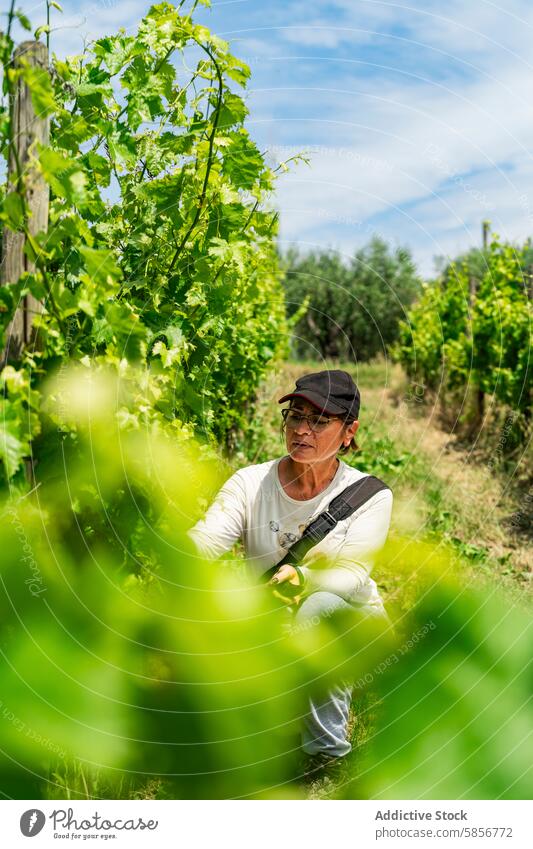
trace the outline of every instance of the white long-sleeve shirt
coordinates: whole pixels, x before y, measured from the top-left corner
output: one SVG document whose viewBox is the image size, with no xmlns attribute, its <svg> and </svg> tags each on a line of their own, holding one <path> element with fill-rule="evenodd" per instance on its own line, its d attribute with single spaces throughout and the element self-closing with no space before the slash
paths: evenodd
<svg viewBox="0 0 533 849">
<path fill-rule="evenodd" d="M 332 499 L 350 485 L 366 475 L 340 460 L 335 476 L 327 488 L 313 498 L 302 501 L 288 496 L 281 485 L 278 472 L 281 458 L 240 469 L 230 477 L 220 490 L 205 516 L 188 532 L 203 556 L 214 559 L 231 549 L 237 540 L 242 539 L 252 576 L 258 577 L 283 558 L 288 547 L 300 537 L 305 527 L 328 506 Z M 393 498 L 390 490 L 383 490 L 375 495 L 349 517 L 336 525 L 321 542 L 312 547 L 303 559 L 301 568 L 305 578 L 305 593 L 321 590 L 333 592 L 353 604 L 382 608 L 382 602 L 375 582 L 370 576 L 376 554 L 385 543 L 390 523 Z"/>
</svg>

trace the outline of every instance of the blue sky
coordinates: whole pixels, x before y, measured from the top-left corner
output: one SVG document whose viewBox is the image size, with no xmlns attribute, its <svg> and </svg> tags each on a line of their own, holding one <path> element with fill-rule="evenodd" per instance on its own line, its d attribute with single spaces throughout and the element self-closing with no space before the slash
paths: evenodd
<svg viewBox="0 0 533 849">
<path fill-rule="evenodd" d="M 358 0 L 222 0 L 198 11 L 197 19 L 231 42 L 235 53 L 251 64 L 252 76 L 247 95 L 250 131 L 262 150 L 277 162 L 298 151 L 309 151 L 311 166 L 300 165 L 281 178 L 275 200 L 281 214 L 281 242 L 307 248 L 333 248 L 349 256 L 375 233 L 396 245 L 408 245 L 423 273 L 432 273 L 434 255 L 453 256 L 470 245 L 480 243 L 482 218 L 490 218 L 494 231 L 511 240 L 522 240 L 533 233 L 533 8 L 528 0 L 506 0 L 500 4 L 486 0 L 412 0 L 404 3 Z M 83 41 L 124 27 L 130 32 L 150 5 L 144 0 L 65 0 L 63 16 L 55 12 L 51 47 L 59 54 L 82 52 Z M 44 20 L 44 3 L 20 3 L 36 25 Z"/>
</svg>

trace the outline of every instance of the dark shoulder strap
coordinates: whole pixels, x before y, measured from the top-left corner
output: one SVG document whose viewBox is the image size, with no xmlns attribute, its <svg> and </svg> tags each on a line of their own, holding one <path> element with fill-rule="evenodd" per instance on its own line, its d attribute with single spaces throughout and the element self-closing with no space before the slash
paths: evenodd
<svg viewBox="0 0 533 849">
<path fill-rule="evenodd" d="M 377 493 L 390 488 L 376 476 L 368 475 L 348 487 L 331 501 L 327 509 L 318 515 L 305 529 L 302 535 L 287 551 L 285 555 L 281 560 L 262 575 L 262 581 L 268 581 L 282 565 L 288 563 L 292 565 L 298 565 L 310 549 L 325 538 L 328 533 L 341 521 L 347 518 L 355 512 Z"/>
</svg>

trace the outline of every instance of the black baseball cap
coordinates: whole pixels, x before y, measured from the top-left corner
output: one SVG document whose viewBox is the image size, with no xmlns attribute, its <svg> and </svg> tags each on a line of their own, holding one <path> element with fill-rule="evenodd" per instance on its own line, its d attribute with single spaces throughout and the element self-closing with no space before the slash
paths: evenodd
<svg viewBox="0 0 533 849">
<path fill-rule="evenodd" d="M 343 415 L 354 419 L 358 418 L 360 406 L 360 392 L 352 378 L 345 370 L 325 370 L 320 372 L 310 373 L 297 379 L 294 391 L 283 396 L 278 403 L 282 403 L 294 398 L 302 398 L 317 407 L 320 411 L 336 415 Z"/>
</svg>

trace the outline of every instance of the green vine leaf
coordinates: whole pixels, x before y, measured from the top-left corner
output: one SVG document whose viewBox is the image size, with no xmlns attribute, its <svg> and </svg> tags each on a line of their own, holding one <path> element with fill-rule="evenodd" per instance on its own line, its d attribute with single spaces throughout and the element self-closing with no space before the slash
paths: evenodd
<svg viewBox="0 0 533 849">
<path fill-rule="evenodd" d="M 0 219 L 6 223 L 11 230 L 16 231 L 22 227 L 25 215 L 24 203 L 22 197 L 16 192 L 9 192 L 4 199 L 0 213 Z"/>
<path fill-rule="evenodd" d="M 14 476 L 21 466 L 24 457 L 28 452 L 28 445 L 23 442 L 19 437 L 19 425 L 15 417 L 9 419 L 6 415 L 5 403 L 0 406 L 0 413 L 1 417 L 0 424 L 0 459 L 3 463 L 6 476 L 10 478 Z"/>
<path fill-rule="evenodd" d="M 21 77 L 29 88 L 33 106 L 36 113 L 39 117 L 43 118 L 56 112 L 58 107 L 55 98 L 49 73 L 46 69 L 35 66 L 31 66 L 23 59 L 21 59 Z"/>
<path fill-rule="evenodd" d="M 56 194 L 75 206 L 83 206 L 87 199 L 87 187 L 88 181 L 86 173 L 78 161 L 58 151 L 48 148 L 41 148 L 39 155 L 39 162 L 43 176 Z"/>
<path fill-rule="evenodd" d="M 31 31 L 31 24 L 27 16 L 19 9 L 14 10 L 14 16 L 16 17 L 23 28 L 28 31 Z"/>
<path fill-rule="evenodd" d="M 49 33 L 51 32 L 51 28 L 50 26 L 45 24 L 40 26 L 35 30 L 34 35 L 34 37 L 37 41 L 43 33 Z"/>
</svg>

